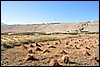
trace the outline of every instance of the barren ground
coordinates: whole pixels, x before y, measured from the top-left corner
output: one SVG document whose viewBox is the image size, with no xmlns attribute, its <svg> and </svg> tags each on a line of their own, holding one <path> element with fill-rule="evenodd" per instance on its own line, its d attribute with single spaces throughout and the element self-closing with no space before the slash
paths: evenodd
<svg viewBox="0 0 100 67">
<path fill-rule="evenodd" d="M 45 44 L 43 45 L 40 47 L 38 47 L 42 50 L 41 51 L 33 50 L 36 48 L 35 44 L 37 43 L 23 44 L 24 45 L 29 48 L 26 50 L 22 48 L 24 47 L 20 46 L 16 46 L 13 48 L 5 49 L 1 51 L 1 66 L 48 66 L 48 62 L 49 64 L 50 60 L 56 58 L 54 59 L 58 59 L 60 58 L 64 55 L 67 55 L 69 58 L 69 62 L 67 64 L 63 63 L 63 66 L 99 66 L 99 62 L 97 62 L 94 58 L 93 60 L 89 60 L 89 57 L 93 56 L 94 57 L 100 58 L 99 57 L 99 36 L 98 34 L 94 34 L 84 35 L 81 34 L 81 36 L 77 35 L 69 35 L 65 34 L 61 34 L 57 35 L 42 35 L 36 36 L 33 38 L 42 37 L 52 37 L 59 38 L 61 42 L 60 44 L 59 40 L 52 41 L 40 42 L 39 43 Z M 36 60 L 29 60 L 25 62 L 22 61 L 23 57 L 24 59 L 27 54 L 28 49 L 32 49 L 33 51 L 34 53 L 35 51 L 34 57 L 40 60 L 34 61 Z M 85 57 L 83 54 L 83 50 L 86 50 L 90 55 L 90 56 L 86 55 Z M 43 53 L 43 51 L 46 49 L 48 49 L 50 52 Z M 56 47 L 54 48 L 49 48 L 47 47 L 51 45 L 53 45 Z M 61 53 L 62 50 L 66 51 L 67 54 L 63 53 Z M 35 47 L 30 47 L 30 45 L 31 44 Z M 59 44 L 55 44 L 56 41 Z M 44 43 L 49 43 L 49 45 L 48 45 Z M 68 45 L 66 44 L 68 41 Z M 76 44 L 76 48 L 75 46 Z"/>
</svg>

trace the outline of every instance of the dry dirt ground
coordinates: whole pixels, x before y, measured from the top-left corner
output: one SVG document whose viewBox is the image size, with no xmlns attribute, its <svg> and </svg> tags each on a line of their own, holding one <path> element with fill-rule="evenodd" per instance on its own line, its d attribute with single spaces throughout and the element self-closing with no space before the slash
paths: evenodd
<svg viewBox="0 0 100 67">
<path fill-rule="evenodd" d="M 22 44 L 23 46 L 19 46 L 15 46 L 14 48 L 6 49 L 2 51 L 1 52 L 1 66 L 48 66 L 49 63 L 51 59 L 55 59 L 57 60 L 63 56 L 63 55 L 67 55 L 69 58 L 68 63 L 62 63 L 62 66 L 99 66 L 99 37 L 97 34 L 93 36 L 92 35 L 90 36 L 86 36 L 74 37 L 68 38 L 52 41 L 43 42 L 39 42 L 37 46 L 36 43 L 24 44 Z M 33 53 L 32 53 L 34 58 L 39 59 L 37 60 L 23 60 L 29 52 L 27 52 L 31 49 Z M 58 36 L 60 37 L 65 37 L 64 33 L 63 35 Z M 26 49 L 23 47 L 24 45 L 26 47 L 28 48 Z M 44 51 L 47 49 L 49 51 Z M 41 49 L 36 49 L 39 48 Z"/>
</svg>

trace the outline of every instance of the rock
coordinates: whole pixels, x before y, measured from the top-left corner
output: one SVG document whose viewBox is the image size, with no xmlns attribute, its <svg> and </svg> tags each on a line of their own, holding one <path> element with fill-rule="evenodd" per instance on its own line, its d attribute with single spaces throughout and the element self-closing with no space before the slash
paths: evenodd
<svg viewBox="0 0 100 67">
<path fill-rule="evenodd" d="M 91 49 L 89 47 L 84 47 L 89 50 Z"/>
<path fill-rule="evenodd" d="M 83 51 L 82 52 L 82 53 L 84 56 L 89 55 L 87 56 L 92 56 L 85 50 Z"/>
<path fill-rule="evenodd" d="M 28 53 L 33 53 L 32 49 L 30 49 L 29 48 Z"/>
<path fill-rule="evenodd" d="M 30 47 L 34 47 L 31 43 L 30 46 Z"/>
<path fill-rule="evenodd" d="M 58 42 L 54 42 L 55 45 L 58 45 Z"/>
<path fill-rule="evenodd" d="M 80 38 L 79 41 L 81 41 Z"/>
<path fill-rule="evenodd" d="M 69 61 L 69 57 L 67 55 L 63 55 L 62 57 L 57 60 L 59 64 L 64 63 L 66 63 L 66 65 Z"/>
<path fill-rule="evenodd" d="M 48 48 L 57 48 L 53 45 L 49 45 Z"/>
<path fill-rule="evenodd" d="M 35 47 L 34 51 L 44 51 L 39 48 L 40 47 Z"/>
<path fill-rule="evenodd" d="M 70 45 L 66 45 L 65 48 L 70 49 L 71 49 L 71 46 Z"/>
<path fill-rule="evenodd" d="M 34 53 L 32 49 L 29 49 L 28 52 L 30 54 L 35 54 L 35 51 Z"/>
<path fill-rule="evenodd" d="M 99 57 L 98 57 L 93 58 L 97 61 L 95 62 L 99 62 Z"/>
<path fill-rule="evenodd" d="M 69 54 L 64 50 L 63 49 L 59 52 L 62 54 Z"/>
<path fill-rule="evenodd" d="M 89 46 L 92 48 L 96 48 L 94 46 L 90 44 Z"/>
<path fill-rule="evenodd" d="M 18 62 L 21 62 L 23 60 L 19 59 L 18 58 Z"/>
<path fill-rule="evenodd" d="M 75 44 L 75 48 L 77 49 L 81 49 L 78 47 L 81 45 L 77 45 L 77 47 Z"/>
<path fill-rule="evenodd" d="M 48 65 L 49 66 L 60 66 L 60 65 L 56 59 L 52 59 Z"/>
<path fill-rule="evenodd" d="M 61 40 L 58 40 L 60 44 L 61 44 Z"/>
<path fill-rule="evenodd" d="M 27 54 L 25 58 L 23 58 L 23 62 L 25 62 L 29 60 L 37 60 L 36 57 L 35 59 L 33 55 L 35 54 Z"/>
<path fill-rule="evenodd" d="M 93 56 L 89 56 L 88 60 L 89 59 L 90 60 L 94 60 L 94 57 Z"/>
<path fill-rule="evenodd" d="M 37 43 L 40 44 L 42 46 L 43 46 L 45 45 L 41 43 Z"/>
<path fill-rule="evenodd" d="M 44 45 L 49 45 L 49 43 L 45 42 L 47 43 L 41 43 Z"/>
<path fill-rule="evenodd" d="M 82 42 L 81 44 L 80 42 L 80 47 L 83 46 Z"/>
<path fill-rule="evenodd" d="M 29 49 L 24 45 L 22 45 L 23 49 Z"/>
<path fill-rule="evenodd" d="M 58 54 L 54 54 L 55 57 L 58 57 L 60 55 Z"/>
<path fill-rule="evenodd" d="M 73 43 L 78 44 L 78 42 L 76 41 Z"/>
<path fill-rule="evenodd" d="M 36 46 L 40 47 L 42 46 L 38 43 L 36 43 Z"/>
<path fill-rule="evenodd" d="M 45 49 L 43 52 L 43 53 L 50 52 L 48 49 Z"/>
<path fill-rule="evenodd" d="M 69 45 L 69 41 L 68 42 L 67 40 L 66 45 Z"/>
<path fill-rule="evenodd" d="M 70 39 L 70 41 L 73 41 L 75 39 Z"/>
</svg>

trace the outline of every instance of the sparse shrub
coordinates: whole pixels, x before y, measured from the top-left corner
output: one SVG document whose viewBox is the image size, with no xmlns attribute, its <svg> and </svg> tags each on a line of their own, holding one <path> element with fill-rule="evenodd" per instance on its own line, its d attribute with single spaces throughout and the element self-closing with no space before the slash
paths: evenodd
<svg viewBox="0 0 100 67">
<path fill-rule="evenodd" d="M 13 41 L 10 41 L 6 42 L 1 42 L 1 46 L 5 48 L 12 48 L 17 45 L 21 45 L 19 44 L 21 43 Z"/>
<path fill-rule="evenodd" d="M 9 44 L 4 44 L 3 46 L 6 48 L 12 48 L 13 46 Z"/>
<path fill-rule="evenodd" d="M 7 34 L 12 32 L 4 32 L 6 33 L 1 33 L 1 35 L 9 35 Z"/>
<path fill-rule="evenodd" d="M 39 38 L 34 40 L 34 42 L 43 42 L 51 40 L 54 40 L 54 38 L 50 38 L 46 37 L 47 38 Z"/>
<path fill-rule="evenodd" d="M 2 62 L 1 60 L 1 65 L 6 66 L 7 65 L 9 61 L 7 60 L 3 60 Z"/>
<path fill-rule="evenodd" d="M 35 41 L 32 39 L 27 39 L 28 44 L 29 43 L 33 43 Z"/>
<path fill-rule="evenodd" d="M 73 35 L 77 35 L 79 33 L 67 33 Z"/>
<path fill-rule="evenodd" d="M 27 38 L 22 40 L 16 41 L 17 40 L 12 40 L 10 36 L 9 38 L 7 37 L 9 40 L 10 41 L 2 42 L 1 41 L 1 46 L 4 46 L 4 48 L 13 48 L 15 46 L 21 46 L 21 44 L 26 44 L 38 42 L 43 42 L 53 40 L 57 39 L 56 38 L 44 37 L 39 38 L 35 39 L 33 38 L 27 39 Z M 14 37 L 16 37 L 15 35 Z"/>
<path fill-rule="evenodd" d="M 87 21 L 87 23 L 90 23 L 90 21 Z"/>
<path fill-rule="evenodd" d="M 77 36 L 81 37 L 83 36 L 79 35 Z"/>
<path fill-rule="evenodd" d="M 1 42 L 1 46 L 5 48 L 12 48 L 12 46 L 8 44 L 10 43 L 6 42 Z"/>
<path fill-rule="evenodd" d="M 22 41 L 20 41 L 20 44 L 28 44 L 30 43 L 26 40 Z"/>
<path fill-rule="evenodd" d="M 5 49 L 4 46 L 1 46 L 1 51 L 3 51 Z"/>
<path fill-rule="evenodd" d="M 99 34 L 99 32 L 88 32 L 88 34 Z"/>
</svg>

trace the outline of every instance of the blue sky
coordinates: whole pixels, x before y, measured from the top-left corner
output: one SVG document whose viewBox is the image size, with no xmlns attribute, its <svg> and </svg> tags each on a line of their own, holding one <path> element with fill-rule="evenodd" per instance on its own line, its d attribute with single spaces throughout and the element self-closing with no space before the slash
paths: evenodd
<svg viewBox="0 0 100 67">
<path fill-rule="evenodd" d="M 68 22 L 79 22 L 91 20 L 98 20 L 99 18 L 99 1 L 1 1 L 1 22 L 8 24 L 37 24 L 42 23 L 57 22 L 62 22 L 60 23 L 65 22 L 63 23 Z"/>
</svg>

